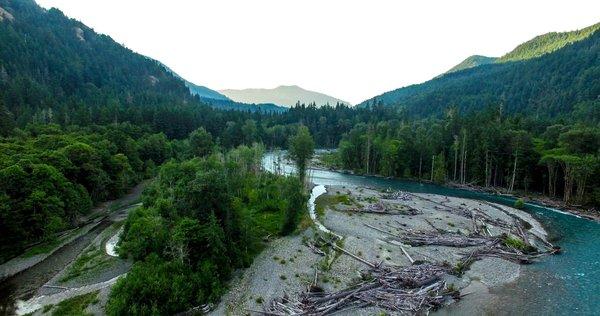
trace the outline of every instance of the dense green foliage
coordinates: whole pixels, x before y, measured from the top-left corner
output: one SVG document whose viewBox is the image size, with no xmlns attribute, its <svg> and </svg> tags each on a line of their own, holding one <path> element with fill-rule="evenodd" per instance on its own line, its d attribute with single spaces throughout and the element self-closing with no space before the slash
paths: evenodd
<svg viewBox="0 0 600 316">
<path fill-rule="evenodd" d="M 279 176 L 261 171 L 262 150 L 260 146 L 249 147 L 243 146 L 223 154 L 219 153 L 182 162 L 167 162 L 160 170 L 158 176 L 144 193 L 144 206 L 131 213 L 126 223 L 119 251 L 124 256 L 131 256 L 136 262 L 130 273 L 116 284 L 109 301 L 107 312 L 112 315 L 171 314 L 217 300 L 225 289 L 225 284 L 233 269 L 248 266 L 262 245 L 261 237 L 289 233 L 289 218 L 293 217 L 292 224 L 296 228 L 301 211 L 305 210 L 307 197 L 297 178 Z"/>
<path fill-rule="evenodd" d="M 88 316 L 94 314 L 86 312 L 87 307 L 91 304 L 97 304 L 99 301 L 98 297 L 99 291 L 96 291 L 77 296 L 70 298 L 58 303 L 56 307 L 51 307 L 51 316 Z"/>
<path fill-rule="evenodd" d="M 30 243 L 53 238 L 54 234 L 76 225 L 80 216 L 88 213 L 93 203 L 116 198 L 122 195 L 143 178 L 152 175 L 154 166 L 161 163 L 172 156 L 172 145 L 163 134 L 151 134 L 147 130 L 127 124 L 115 124 L 107 126 L 91 126 L 87 128 L 62 129 L 54 125 L 42 125 L 30 126 L 16 136 L 4 139 L 0 144 L 0 229 L 3 233 L 0 236 L 1 261 L 21 251 Z"/>
<path fill-rule="evenodd" d="M 236 112 L 221 112 L 205 107 L 193 108 L 180 112 L 173 108 L 173 115 L 164 119 L 170 123 L 157 127 L 143 122 L 135 125 L 128 123 L 100 125 L 92 125 L 84 128 L 72 125 L 36 124 L 14 129 L 10 132 L 11 136 L 0 140 L 0 177 L 5 180 L 0 186 L 0 226 L 6 234 L 1 234 L 2 261 L 22 251 L 27 245 L 52 238 L 58 233 L 74 226 L 82 215 L 88 213 L 92 204 L 119 197 L 142 178 L 154 176 L 157 167 L 170 158 L 181 160 L 197 156 L 205 156 L 221 148 L 229 148 L 261 142 L 270 147 L 287 148 L 289 136 L 296 135 L 300 121 L 315 135 L 315 143 L 319 146 L 334 147 L 339 141 L 343 133 L 359 122 L 382 119 L 394 114 L 390 109 L 366 109 L 356 110 L 343 106 L 318 108 L 314 105 L 306 106 L 302 105 L 279 115 Z M 180 141 L 157 131 L 163 130 L 172 137 L 188 132 L 180 138 L 189 137 Z M 194 122 L 187 120 L 190 115 L 200 118 Z"/>
<path fill-rule="evenodd" d="M 502 105 L 504 113 L 532 115 L 539 118 L 567 117 L 580 107 L 585 107 L 585 111 L 589 111 L 598 107 L 600 88 L 600 32 L 596 32 L 587 38 L 537 58 L 521 61 L 489 64 L 444 75 L 424 83 L 410 86 L 385 93 L 363 103 L 359 107 L 370 106 L 377 104 L 397 107 L 413 117 L 442 116 L 448 108 L 457 107 L 462 114 L 482 110 L 488 107 Z"/>
<path fill-rule="evenodd" d="M 332 162 L 331 157 L 327 157 L 327 162 L 362 173 L 372 173 L 387 176 L 432 180 L 441 183 L 448 181 L 514 190 L 535 191 L 553 196 L 562 196 L 565 202 L 572 203 L 600 205 L 600 125 L 586 126 L 576 119 L 570 124 L 539 120 L 533 117 L 503 116 L 500 110 L 491 110 L 460 116 L 455 109 L 448 111 L 444 119 L 428 119 L 417 121 L 390 120 L 357 125 L 341 140 L 336 161 Z"/>
</svg>

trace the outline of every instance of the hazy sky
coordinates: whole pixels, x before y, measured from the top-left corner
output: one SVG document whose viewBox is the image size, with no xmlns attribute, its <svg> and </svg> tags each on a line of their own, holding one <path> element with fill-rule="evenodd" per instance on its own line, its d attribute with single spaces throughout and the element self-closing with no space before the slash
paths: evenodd
<svg viewBox="0 0 600 316">
<path fill-rule="evenodd" d="M 427 80 L 445 71 L 473 53 L 499 57 L 520 43 L 542 33 L 577 29 L 600 22 L 600 0 L 541 1 L 513 0 L 496 1 L 433 0 L 366 0 L 362 1 L 342 0 L 205 0 L 199 1 L 167 0 L 36 0 L 44 7 L 57 7 L 70 17 L 80 20 L 100 33 L 104 33 L 133 50 L 161 61 L 188 80 L 215 89 L 236 88 L 270 88 L 283 84 L 294 84 L 355 103 L 392 89 Z"/>
</svg>

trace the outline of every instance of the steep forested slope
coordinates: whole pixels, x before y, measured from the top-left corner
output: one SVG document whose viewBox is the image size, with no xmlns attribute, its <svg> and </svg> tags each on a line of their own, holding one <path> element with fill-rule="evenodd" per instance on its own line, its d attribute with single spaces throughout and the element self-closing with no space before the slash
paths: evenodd
<svg viewBox="0 0 600 316">
<path fill-rule="evenodd" d="M 125 103 L 157 103 L 171 101 L 183 102 L 192 98 L 181 80 L 177 79 L 154 61 L 133 52 L 116 43 L 108 36 L 98 34 L 80 22 L 67 18 L 57 9 L 44 10 L 30 0 L 0 0 L 0 6 L 14 17 L 10 20 L 6 19 L 0 22 L 0 98 L 17 119 L 29 120 L 41 110 L 52 109 L 56 111 L 59 107 L 72 105 L 79 102 L 85 102 L 89 107 L 105 105 L 112 102 Z"/>
<path fill-rule="evenodd" d="M 524 113 L 542 116 L 554 116 L 571 112 L 576 104 L 596 103 L 600 92 L 600 32 L 596 32 L 585 39 L 534 59 L 485 65 L 448 74 L 421 84 L 406 87 L 385 93 L 362 103 L 361 106 L 379 104 L 403 107 L 409 114 L 420 116 L 439 115 L 449 107 L 455 107 L 464 112 L 481 109 L 488 106 L 502 106 L 507 113 Z"/>
<path fill-rule="evenodd" d="M 44 10 L 31 0 L 0 0 L 3 18 L 0 22 L 0 122 L 2 131 L 8 131 L 12 125 L 23 126 L 32 122 L 71 124 L 107 123 L 125 121 L 148 124 L 168 124 L 159 122 L 170 115 L 161 113 L 180 106 L 188 108 L 202 106 L 202 98 L 191 94 L 184 81 L 166 69 L 158 62 L 129 50 L 112 40 L 109 36 L 98 34 L 80 22 L 66 17 L 57 9 Z M 216 105 L 228 109 L 255 110 L 259 108 L 251 105 Z"/>
</svg>

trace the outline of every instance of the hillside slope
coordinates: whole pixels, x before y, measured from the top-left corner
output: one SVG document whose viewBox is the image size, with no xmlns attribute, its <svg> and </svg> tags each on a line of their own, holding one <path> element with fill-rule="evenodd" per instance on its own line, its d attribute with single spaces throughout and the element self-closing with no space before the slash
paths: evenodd
<svg viewBox="0 0 600 316">
<path fill-rule="evenodd" d="M 236 89 L 221 90 L 220 92 L 234 101 L 248 103 L 271 103 L 287 107 L 292 107 L 298 102 L 306 104 L 315 103 L 319 106 L 327 104 L 334 105 L 338 103 L 349 105 L 351 103 L 318 92 L 306 90 L 293 84 L 292 86 L 280 86 L 273 89 L 250 89 L 234 90 Z"/>
<path fill-rule="evenodd" d="M 0 0 L 1 15 L 0 28 L 0 127 L 16 125 L 22 127 L 31 122 L 70 124 L 108 123 L 126 120 L 139 123 L 156 124 L 166 118 L 156 114 L 155 110 L 168 111 L 178 107 L 194 108 L 206 104 L 198 95 L 214 98 L 219 97 L 219 93 L 195 85 L 188 87 L 185 81 L 172 73 L 157 61 L 134 52 L 117 43 L 108 36 L 96 33 L 81 22 L 69 18 L 57 9 L 44 10 L 32 0 Z M 217 108 L 256 111 L 270 106 L 261 107 L 242 104 L 210 104 Z"/>
<path fill-rule="evenodd" d="M 554 116 L 571 112 L 575 104 L 587 101 L 596 101 L 600 95 L 600 32 L 596 32 L 586 38 L 536 58 L 518 61 L 489 64 L 447 74 L 421 84 L 413 85 L 391 91 L 361 103 L 359 106 L 369 106 L 375 104 L 403 107 L 408 113 L 417 116 L 439 115 L 451 106 L 463 111 L 479 110 L 488 106 L 497 106 L 501 104 L 507 113 L 534 113 L 540 116 Z"/>
<path fill-rule="evenodd" d="M 497 59 L 497 62 L 502 62 L 522 60 L 538 57 L 555 51 L 565 46 L 584 39 L 590 36 L 600 29 L 600 22 L 591 26 L 582 29 L 569 32 L 553 32 L 541 35 L 521 44 L 512 51 Z"/>
<path fill-rule="evenodd" d="M 478 55 L 472 55 L 464 60 L 460 63 L 448 70 L 445 74 L 454 72 L 475 67 L 482 65 L 494 63 L 497 59 L 496 57 L 490 57 Z"/>
</svg>

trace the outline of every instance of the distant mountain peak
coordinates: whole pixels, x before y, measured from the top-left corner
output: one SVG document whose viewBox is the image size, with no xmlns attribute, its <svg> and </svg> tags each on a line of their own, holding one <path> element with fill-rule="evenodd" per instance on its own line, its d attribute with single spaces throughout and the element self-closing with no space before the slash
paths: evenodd
<svg viewBox="0 0 600 316">
<path fill-rule="evenodd" d="M 350 106 L 350 103 L 322 93 L 313 91 L 307 90 L 297 85 L 280 85 L 272 89 L 264 88 L 234 89 L 230 89 L 220 90 L 219 92 L 233 100 L 238 102 L 251 103 L 271 103 L 282 106 L 291 107 L 298 103 L 310 104 L 315 103 L 318 107 L 327 104 L 334 106 L 339 102 Z"/>
<path fill-rule="evenodd" d="M 218 92 L 207 87 L 203 86 L 197 85 L 185 79 L 176 73 L 166 65 L 158 61 L 155 61 L 160 65 L 177 78 L 181 79 L 189 90 L 192 95 L 196 95 L 201 98 L 206 99 L 211 99 L 225 101 L 229 101 L 229 98 Z"/>
</svg>

